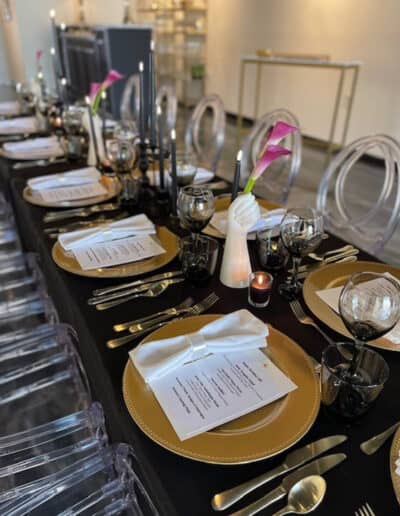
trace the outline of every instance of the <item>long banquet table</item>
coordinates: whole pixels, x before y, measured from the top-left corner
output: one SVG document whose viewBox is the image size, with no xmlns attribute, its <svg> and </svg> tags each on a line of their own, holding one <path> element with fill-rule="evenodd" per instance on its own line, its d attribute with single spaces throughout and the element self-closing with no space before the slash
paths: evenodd
<svg viewBox="0 0 400 516">
<path fill-rule="evenodd" d="M 105 341 L 112 336 L 112 324 L 146 315 L 176 304 L 190 294 L 197 302 L 214 290 L 221 299 L 212 309 L 212 313 L 227 313 L 245 307 L 296 341 L 309 353 L 319 360 L 323 349 L 327 344 L 313 328 L 299 324 L 287 304 L 274 289 L 270 305 L 265 309 L 253 309 L 248 306 L 246 289 L 234 290 L 225 287 L 218 281 L 218 270 L 210 284 L 203 288 L 194 288 L 186 282 L 170 287 L 160 298 L 152 300 L 141 299 L 101 313 L 85 304 L 93 289 L 115 283 L 111 280 L 92 279 L 75 276 L 58 268 L 51 258 L 52 241 L 42 232 L 45 209 L 33 206 L 23 200 L 22 192 L 27 177 L 68 169 L 67 165 L 53 165 L 49 171 L 43 167 L 16 171 L 11 170 L 11 165 L 6 159 L 0 159 L 0 173 L 3 185 L 7 183 L 9 195 L 13 203 L 24 249 L 39 253 L 48 289 L 63 322 L 71 324 L 78 332 L 82 359 L 90 380 L 94 398 L 103 403 L 109 432 L 113 441 L 129 442 L 136 451 L 143 480 L 162 515 L 201 516 L 213 514 L 210 504 L 212 494 L 236 485 L 276 466 L 282 462 L 285 453 L 270 459 L 245 465 L 227 466 L 210 465 L 186 459 L 172 453 L 156 444 L 144 434 L 130 418 L 122 397 L 122 376 L 128 355 L 129 345 L 113 351 L 105 347 Z M 377 515 L 386 516 L 398 513 L 399 509 L 393 490 L 389 470 L 389 442 L 374 456 L 368 457 L 360 451 L 359 445 L 364 440 L 393 424 L 400 417 L 400 353 L 380 351 L 390 366 L 390 378 L 376 404 L 368 414 L 353 424 L 346 424 L 331 417 L 321 408 L 319 416 L 310 431 L 296 446 L 300 446 L 327 435 L 346 433 L 349 437 L 347 442 L 328 453 L 345 452 L 348 456 L 346 461 L 326 474 L 328 488 L 326 496 L 316 515 L 352 514 L 367 500 Z M 245 499 L 244 506 L 279 484 L 277 479 Z M 341 246 L 344 242 L 332 236 L 321 245 L 321 251 Z M 180 267 L 176 260 L 161 270 L 171 270 Z M 262 514 L 272 514 L 280 506 L 276 503 Z M 358 258 L 373 260 L 371 256 L 361 252 Z M 341 339 L 328 328 L 323 327 L 333 338 Z"/>
</svg>

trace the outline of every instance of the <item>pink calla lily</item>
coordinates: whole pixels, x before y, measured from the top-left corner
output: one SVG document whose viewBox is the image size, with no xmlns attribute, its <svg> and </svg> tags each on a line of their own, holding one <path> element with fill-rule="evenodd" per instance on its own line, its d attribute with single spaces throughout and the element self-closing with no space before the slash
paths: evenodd
<svg viewBox="0 0 400 516">
<path fill-rule="evenodd" d="M 290 134 L 298 130 L 298 128 L 296 127 L 281 121 L 278 121 L 270 130 L 267 135 L 265 143 L 262 150 L 262 155 L 265 151 L 268 145 L 277 145 L 283 139 Z"/>
<path fill-rule="evenodd" d="M 108 73 L 106 77 L 101 86 L 105 89 L 109 88 L 113 83 L 123 78 L 123 74 L 122 76 L 118 71 L 111 69 Z"/>
<path fill-rule="evenodd" d="M 89 96 L 92 103 L 92 113 L 96 114 L 99 108 L 101 101 L 101 96 L 104 91 L 110 87 L 117 81 L 124 77 L 118 71 L 114 70 L 110 70 L 102 83 L 91 83 L 90 92 Z"/>
<path fill-rule="evenodd" d="M 256 181 L 263 173 L 266 168 L 274 161 L 282 156 L 286 156 L 292 153 L 290 150 L 280 146 L 281 145 L 268 145 L 268 146 L 261 157 L 257 162 L 251 174 L 250 173 L 250 178 Z"/>
<path fill-rule="evenodd" d="M 90 90 L 89 97 L 92 102 L 95 98 L 101 86 L 101 83 L 94 82 L 90 84 Z"/>
<path fill-rule="evenodd" d="M 291 151 L 277 144 L 279 142 L 288 135 L 298 130 L 299 129 L 284 122 L 278 121 L 268 133 L 265 143 L 262 150 L 261 155 L 249 177 L 244 190 L 245 193 L 250 193 L 256 181 L 264 172 L 272 162 L 281 157 L 286 155 L 290 155 Z"/>
</svg>

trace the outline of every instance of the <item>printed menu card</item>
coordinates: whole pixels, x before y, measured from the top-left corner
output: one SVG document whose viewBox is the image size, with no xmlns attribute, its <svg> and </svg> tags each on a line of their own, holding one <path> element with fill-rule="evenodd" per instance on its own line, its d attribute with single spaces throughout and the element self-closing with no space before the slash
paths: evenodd
<svg viewBox="0 0 400 516">
<path fill-rule="evenodd" d="M 132 237 L 104 242 L 75 248 L 73 252 L 82 269 L 87 270 L 118 265 L 141 260 L 164 253 L 165 251 L 161 245 L 154 240 L 151 236 L 146 235 L 144 236 Z"/>
<path fill-rule="evenodd" d="M 249 413 L 278 399 L 294 390 L 298 387 L 258 349 L 209 355 L 204 358 L 188 363 L 165 375 L 152 381 L 150 385 L 157 399 L 180 440 L 188 439 Z"/>
</svg>

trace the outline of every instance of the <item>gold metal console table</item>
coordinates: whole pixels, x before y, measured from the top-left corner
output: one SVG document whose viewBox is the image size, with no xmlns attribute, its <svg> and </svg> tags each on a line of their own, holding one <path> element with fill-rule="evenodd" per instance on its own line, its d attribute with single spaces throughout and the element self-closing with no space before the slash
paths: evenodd
<svg viewBox="0 0 400 516">
<path fill-rule="evenodd" d="M 256 65 L 256 73 L 254 103 L 254 121 L 257 120 L 259 105 L 262 67 L 266 65 L 295 66 L 314 68 L 332 69 L 340 71 L 334 104 L 333 113 L 330 126 L 330 130 L 327 151 L 327 164 L 335 147 L 334 142 L 339 110 L 342 100 L 346 72 L 352 73 L 349 95 L 343 127 L 342 137 L 340 143 L 342 147 L 345 143 L 354 99 L 361 61 L 333 61 L 326 59 L 310 59 L 298 57 L 294 58 L 273 56 L 269 57 L 261 57 L 255 54 L 241 57 L 240 72 L 239 95 L 237 126 L 238 142 L 242 134 L 243 118 L 243 102 L 246 65 Z"/>
</svg>

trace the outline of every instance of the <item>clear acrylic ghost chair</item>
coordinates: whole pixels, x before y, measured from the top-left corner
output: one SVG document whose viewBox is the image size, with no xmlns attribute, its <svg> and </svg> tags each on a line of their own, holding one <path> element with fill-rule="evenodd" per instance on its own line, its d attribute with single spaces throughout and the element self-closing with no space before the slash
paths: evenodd
<svg viewBox="0 0 400 516">
<path fill-rule="evenodd" d="M 176 127 L 177 113 L 177 105 L 178 105 L 176 93 L 174 86 L 170 84 L 164 84 L 159 87 L 157 92 L 156 101 L 156 105 L 160 107 L 162 111 L 164 122 L 164 136 L 167 141 L 171 131 Z"/>
<path fill-rule="evenodd" d="M 123 92 L 121 100 L 120 109 L 120 118 L 123 123 L 128 123 L 133 122 L 137 127 L 140 108 L 140 79 L 139 74 L 132 74 L 127 80 Z"/>
<path fill-rule="evenodd" d="M 32 363 L 30 367 L 21 367 L 8 376 L 0 385 L 0 419 L 2 423 L 0 430 L 0 435 L 4 436 L 26 430 L 88 407 L 91 403 L 91 396 L 87 378 L 79 357 L 75 351 L 71 350 L 67 354 L 65 351 L 52 355 L 47 361 L 43 359 Z"/>
<path fill-rule="evenodd" d="M 186 150 L 195 153 L 200 164 L 215 173 L 217 168 L 224 144 L 226 119 L 224 104 L 218 95 L 210 95 L 204 97 L 199 101 L 191 115 L 187 124 L 185 134 L 185 142 Z"/>
<path fill-rule="evenodd" d="M 84 440 L 96 438 L 106 439 L 106 435 L 104 415 L 101 403 L 95 402 L 88 408 L 51 421 L 27 430 L 9 435 L 0 437 L 0 469 L 32 458 L 38 456 L 68 447 Z"/>
<path fill-rule="evenodd" d="M 398 142 L 386 135 L 374 135 L 358 139 L 344 148 L 332 159 L 321 180 L 317 195 L 317 208 L 324 216 L 327 229 L 361 248 L 374 254 L 378 254 L 393 234 L 398 224 L 400 213 L 400 180 L 399 176 L 400 156 L 400 146 Z M 360 167 L 357 163 L 360 157 L 374 149 L 379 151 L 384 160 L 385 169 L 383 174 L 375 169 L 368 169 L 367 165 Z"/>
<path fill-rule="evenodd" d="M 21 493 L 19 497 L 10 502 L 5 502 L 0 505 L 0 512 L 16 516 L 41 516 L 45 514 L 56 514 L 64 516 L 98 514 L 106 514 L 110 516 L 112 512 L 104 512 L 104 508 L 110 505 L 110 501 L 129 497 L 133 511 L 129 513 L 138 516 L 157 516 L 158 512 L 135 472 L 133 465 L 135 458 L 132 448 L 124 443 L 108 447 L 66 468 L 62 471 L 46 478 L 47 485 L 44 489 L 40 486 L 31 486 L 31 494 Z"/>
<path fill-rule="evenodd" d="M 22 289 L 36 286 L 38 290 L 45 292 L 47 288 L 43 275 L 38 262 L 38 256 L 34 253 L 27 253 L 17 257 L 16 259 L 1 263 L 0 270 L 0 298 L 5 295 L 4 291 L 13 289 Z M 21 294 L 21 290 L 17 291 Z"/>
<path fill-rule="evenodd" d="M 300 169 L 302 157 L 302 139 L 300 131 L 296 131 L 283 140 L 281 144 L 292 151 L 292 155 L 282 157 L 270 165 L 266 173 L 259 178 L 253 191 L 261 197 L 278 202 L 282 204 L 286 203 L 291 189 Z M 277 109 L 262 116 L 257 121 L 243 140 L 242 145 L 241 175 L 240 183 L 243 188 L 247 180 L 254 167 L 269 132 L 277 121 L 282 121 L 299 128 L 299 122 L 295 115 L 289 111 L 284 109 Z"/>
<path fill-rule="evenodd" d="M 27 338 L 14 342 L 8 344 L 0 345 L 0 384 L 7 374 L 24 367 L 30 367 L 32 363 L 47 359 L 56 354 L 62 351 L 67 353 L 78 347 L 78 340 L 75 332 L 71 326 L 63 324 L 48 326 L 48 331 L 35 336 L 35 338 Z"/>
</svg>

